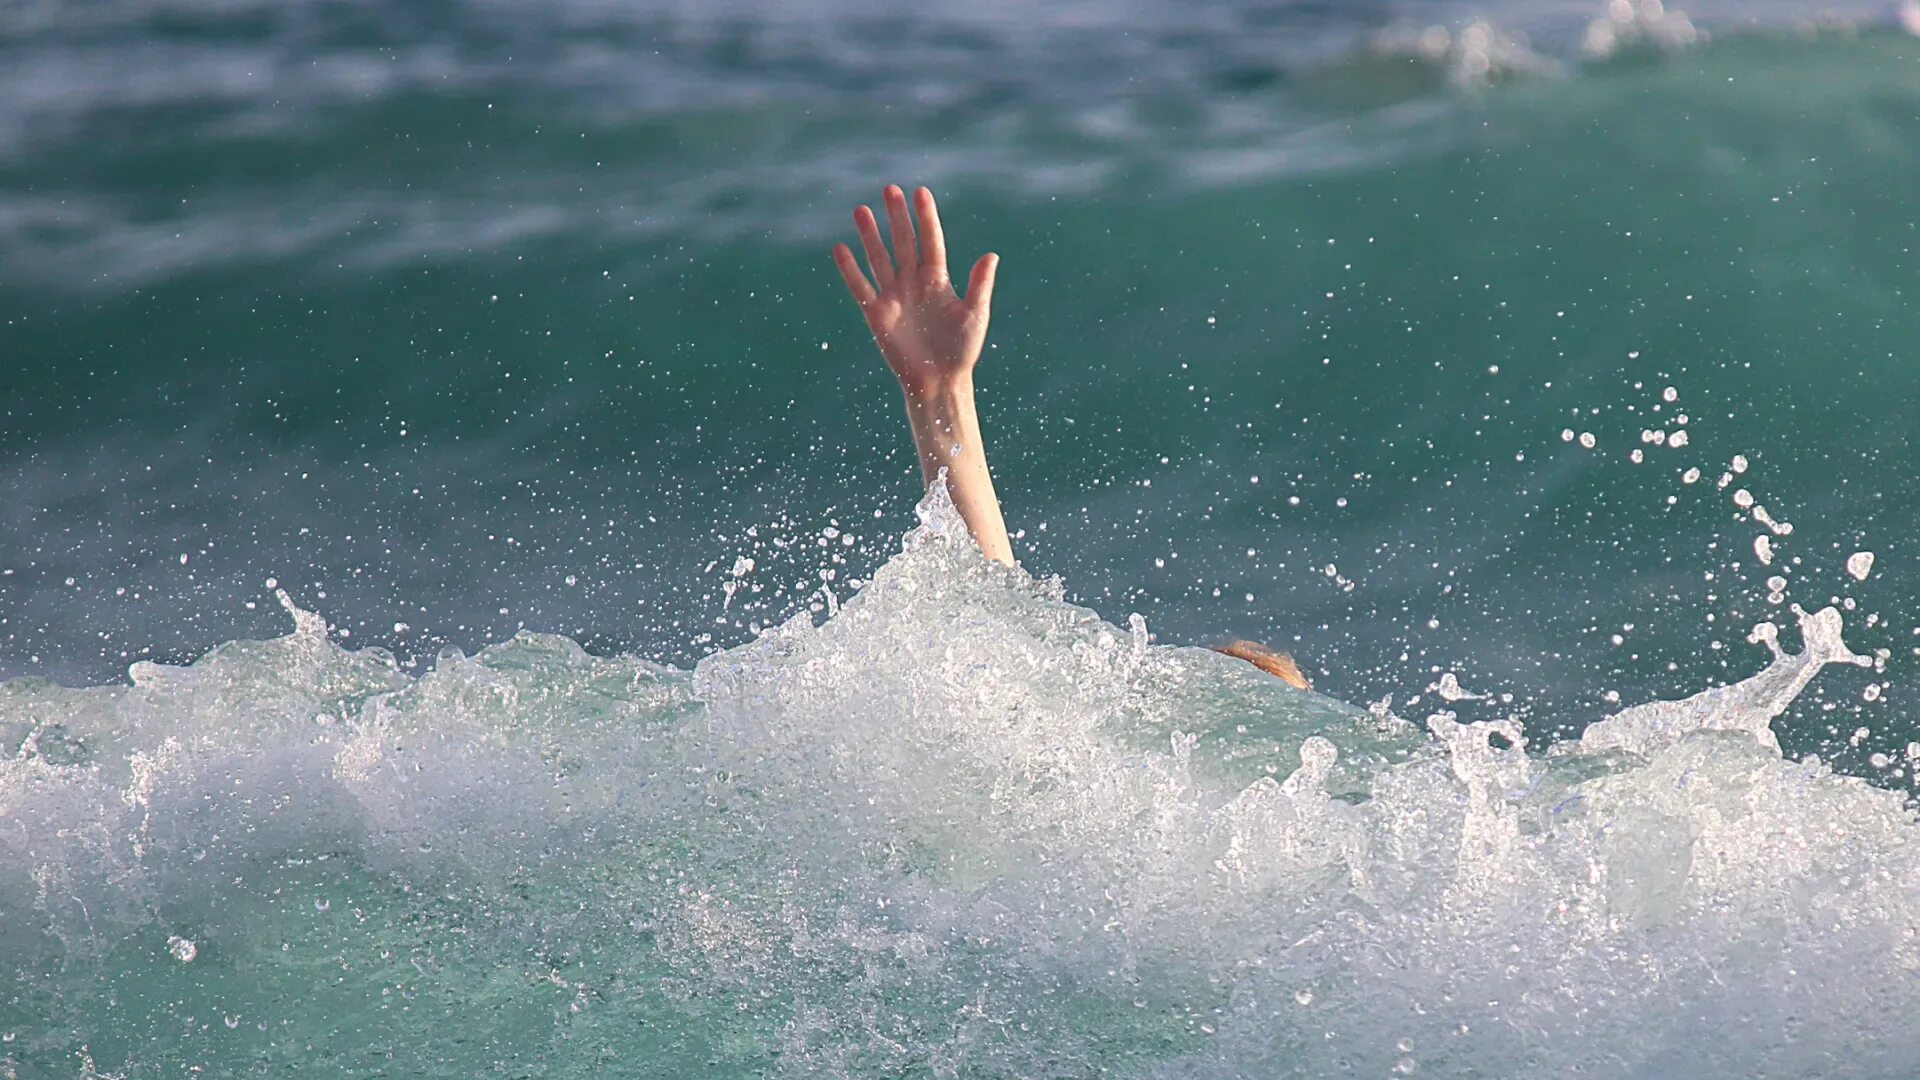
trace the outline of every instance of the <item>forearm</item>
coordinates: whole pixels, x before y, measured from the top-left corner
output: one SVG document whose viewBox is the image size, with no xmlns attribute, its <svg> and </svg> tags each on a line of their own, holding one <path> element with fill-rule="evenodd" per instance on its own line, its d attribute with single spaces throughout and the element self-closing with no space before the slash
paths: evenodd
<svg viewBox="0 0 1920 1080">
<path fill-rule="evenodd" d="M 930 485 L 944 468 L 951 498 L 978 546 L 990 559 L 1012 566 L 1012 553 L 988 470 L 973 397 L 972 370 L 984 346 L 998 257 L 990 253 L 979 257 L 968 277 L 966 299 L 959 298 L 948 275 L 944 237 L 931 191 L 918 189 L 911 210 L 900 187 L 888 185 L 883 193 L 893 246 L 890 254 L 871 209 L 859 206 L 853 217 L 873 280 L 866 278 L 847 244 L 836 245 L 832 255 L 852 298 L 858 303 L 879 350 L 902 386 L 925 485 Z"/>
<path fill-rule="evenodd" d="M 905 388 L 906 406 L 925 484 L 931 484 L 942 468 L 946 469 L 951 498 L 980 548 L 989 558 L 1012 566 L 1013 558 L 1002 515 L 989 473 L 975 405 L 970 371 L 920 387 Z"/>
</svg>

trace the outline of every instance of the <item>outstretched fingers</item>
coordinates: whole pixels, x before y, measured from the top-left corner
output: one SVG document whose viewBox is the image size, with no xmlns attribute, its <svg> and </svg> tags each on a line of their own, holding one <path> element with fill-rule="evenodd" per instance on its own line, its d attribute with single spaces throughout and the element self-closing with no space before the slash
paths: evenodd
<svg viewBox="0 0 1920 1080">
<path fill-rule="evenodd" d="M 869 207 L 862 205 L 854 211 L 854 221 L 875 284 L 883 290 L 890 284 L 894 275 L 894 265 L 881 238 L 875 216 Z"/>
<path fill-rule="evenodd" d="M 850 248 L 845 243 L 834 245 L 832 257 L 849 291 L 858 304 L 863 306 L 871 302 L 876 296 L 876 291 L 862 272 Z"/>
<path fill-rule="evenodd" d="M 912 270 L 918 266 L 919 260 L 912 220 L 904 193 L 898 185 L 889 185 L 884 192 L 884 200 L 889 222 L 894 257 L 897 270 L 904 273 Z"/>
<path fill-rule="evenodd" d="M 971 271 L 964 303 L 979 318 L 984 318 L 989 314 L 998 261 L 998 254 L 988 253 L 977 260 Z"/>
<path fill-rule="evenodd" d="M 916 188 L 911 207 L 903 188 L 889 184 L 882 192 L 892 246 L 882 239 L 876 214 L 867 206 L 856 207 L 853 218 L 871 277 L 863 276 L 851 250 L 842 244 L 834 249 L 834 260 L 855 299 L 865 305 L 890 288 L 896 278 L 924 266 L 934 271 L 933 280 L 944 284 L 948 276 L 945 240 L 934 196 L 927 187 Z M 970 280 L 967 303 L 984 313 L 990 298 L 997 257 L 988 255 L 975 265 Z"/>
<path fill-rule="evenodd" d="M 914 208 L 922 263 L 931 268 L 943 279 L 947 276 L 947 259 L 942 228 L 933 194 L 924 186 L 917 189 L 914 200 Z"/>
</svg>

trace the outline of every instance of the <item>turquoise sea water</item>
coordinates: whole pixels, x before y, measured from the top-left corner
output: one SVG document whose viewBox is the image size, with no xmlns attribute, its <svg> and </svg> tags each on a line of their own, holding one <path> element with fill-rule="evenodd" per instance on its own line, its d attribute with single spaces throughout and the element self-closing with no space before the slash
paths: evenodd
<svg viewBox="0 0 1920 1080">
<path fill-rule="evenodd" d="M 1920 48 L 1897 7 L 1517 5 L 1085 4 L 943 13 L 745 5 L 465 4 L 14 5 L 0 13 L 0 678 L 0 1061 L 18 1075 L 1002 1075 L 1548 1075 L 1913 1075 L 1918 859 L 1911 817 L 1916 568 Z M 981 402 L 995 475 L 1029 580 L 995 576 L 931 532 L 901 555 L 920 494 L 898 400 L 824 254 L 886 180 L 936 186 L 956 258 L 1004 258 Z M 1766 621 L 1797 651 L 1794 606 L 1836 609 L 1853 654 L 1786 703 L 1836 646 L 1653 723 L 1587 727 L 1636 703 L 1681 698 L 1767 670 Z M 1240 635 L 1293 649 L 1325 698 L 1292 696 L 1191 645 Z"/>
</svg>

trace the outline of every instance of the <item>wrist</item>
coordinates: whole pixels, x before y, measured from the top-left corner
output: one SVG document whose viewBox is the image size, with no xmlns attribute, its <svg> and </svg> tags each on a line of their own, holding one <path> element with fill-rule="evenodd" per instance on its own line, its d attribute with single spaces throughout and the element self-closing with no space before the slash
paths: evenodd
<svg viewBox="0 0 1920 1080">
<path fill-rule="evenodd" d="M 971 398 L 973 390 L 972 370 L 968 369 L 963 371 L 949 372 L 911 378 L 902 378 L 900 382 L 902 390 L 910 404 L 937 404 L 958 399 Z"/>
</svg>

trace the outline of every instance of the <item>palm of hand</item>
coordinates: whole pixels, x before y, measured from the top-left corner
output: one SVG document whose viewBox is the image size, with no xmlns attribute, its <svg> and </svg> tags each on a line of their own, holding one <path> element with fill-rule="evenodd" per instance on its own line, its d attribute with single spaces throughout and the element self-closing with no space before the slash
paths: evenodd
<svg viewBox="0 0 1920 1080">
<path fill-rule="evenodd" d="M 944 238 L 932 194 L 923 187 L 916 192 L 914 213 L 910 215 L 904 193 L 892 185 L 883 193 L 894 247 L 891 256 L 882 240 L 874 214 L 864 206 L 855 211 L 855 222 L 876 286 L 868 281 L 845 243 L 834 247 L 834 258 L 890 369 L 909 391 L 968 375 L 979 358 L 989 321 L 991 293 L 998 256 L 984 255 L 973 267 L 965 299 L 956 295 L 947 271 Z"/>
<path fill-rule="evenodd" d="M 987 313 L 961 302 L 943 273 L 936 275 L 923 266 L 910 273 L 900 274 L 870 302 L 862 305 L 864 317 L 892 372 L 905 383 L 916 384 L 933 378 L 963 374 L 974 366 L 983 346 L 987 325 Z"/>
</svg>

